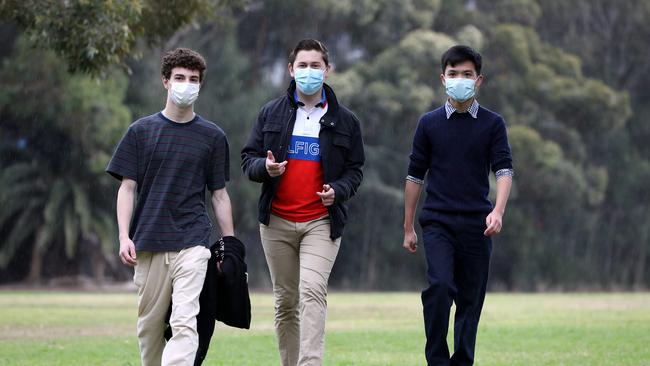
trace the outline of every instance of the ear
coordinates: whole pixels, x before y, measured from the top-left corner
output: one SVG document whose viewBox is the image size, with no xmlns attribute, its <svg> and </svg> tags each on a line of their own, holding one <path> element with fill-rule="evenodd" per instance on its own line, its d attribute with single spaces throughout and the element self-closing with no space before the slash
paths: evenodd
<svg viewBox="0 0 650 366">
<path fill-rule="evenodd" d="M 330 64 L 328 64 L 325 69 L 324 72 L 324 79 L 327 79 L 328 76 L 330 71 L 332 70 L 332 68 Z"/>
<path fill-rule="evenodd" d="M 292 63 L 288 63 L 288 70 L 291 77 L 292 78 L 294 78 L 295 77 Z"/>
<path fill-rule="evenodd" d="M 163 85 L 165 89 L 169 90 L 170 86 L 170 84 L 171 84 L 169 79 L 167 79 L 163 76 L 161 77 Z"/>
<path fill-rule="evenodd" d="M 480 87 L 484 79 L 484 77 L 482 74 L 478 76 L 476 80 L 475 85 L 476 88 Z"/>
<path fill-rule="evenodd" d="M 440 78 L 442 86 L 445 87 L 446 85 L 445 78 L 444 74 L 440 74 Z"/>
</svg>

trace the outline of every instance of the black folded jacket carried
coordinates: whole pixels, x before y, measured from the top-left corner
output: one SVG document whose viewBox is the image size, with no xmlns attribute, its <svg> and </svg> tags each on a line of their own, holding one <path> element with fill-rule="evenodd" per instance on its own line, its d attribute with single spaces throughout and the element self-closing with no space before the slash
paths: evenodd
<svg viewBox="0 0 650 366">
<path fill-rule="evenodd" d="M 229 326 L 246 329 L 250 329 L 251 315 L 251 307 L 248 286 L 248 276 L 245 255 L 246 249 L 244 244 L 233 236 L 225 236 L 211 246 L 211 257 L 208 262 L 206 276 L 200 298 L 200 311 L 197 317 L 197 329 L 199 337 L 199 344 L 194 365 L 201 365 L 207 353 L 211 338 L 214 332 L 215 320 L 220 321 Z M 166 320 L 168 325 L 165 332 L 165 337 L 168 341 L 172 335 L 172 331 L 169 325 L 169 320 L 171 313 L 171 303 Z M 217 264 L 221 261 L 220 270 Z"/>
</svg>

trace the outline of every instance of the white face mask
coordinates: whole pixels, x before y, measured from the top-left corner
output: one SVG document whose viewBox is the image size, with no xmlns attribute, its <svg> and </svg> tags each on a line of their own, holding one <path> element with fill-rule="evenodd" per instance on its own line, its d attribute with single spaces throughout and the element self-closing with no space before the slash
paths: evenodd
<svg viewBox="0 0 650 366">
<path fill-rule="evenodd" d="M 195 102 L 198 97 L 200 88 L 200 84 L 196 83 L 184 82 L 171 82 L 170 90 L 169 94 L 171 99 L 177 106 L 182 107 L 186 107 L 191 105 Z"/>
</svg>

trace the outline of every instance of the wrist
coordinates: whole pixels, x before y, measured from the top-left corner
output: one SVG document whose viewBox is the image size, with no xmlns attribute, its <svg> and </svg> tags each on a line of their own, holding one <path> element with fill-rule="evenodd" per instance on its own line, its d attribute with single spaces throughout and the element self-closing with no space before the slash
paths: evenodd
<svg viewBox="0 0 650 366">
<path fill-rule="evenodd" d="M 119 240 L 120 242 L 126 240 L 130 240 L 130 238 L 128 234 L 129 233 L 120 233 L 119 236 Z"/>
<path fill-rule="evenodd" d="M 505 208 L 495 207 L 492 212 L 495 213 L 500 214 L 498 215 L 503 216 L 505 212 Z"/>
</svg>

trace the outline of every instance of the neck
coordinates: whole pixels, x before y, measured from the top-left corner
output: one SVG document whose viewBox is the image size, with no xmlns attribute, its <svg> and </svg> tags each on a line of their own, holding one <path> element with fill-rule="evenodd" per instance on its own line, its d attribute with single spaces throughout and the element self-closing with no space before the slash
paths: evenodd
<svg viewBox="0 0 650 366">
<path fill-rule="evenodd" d="M 459 102 L 451 98 L 449 98 L 450 102 L 455 109 L 460 112 L 464 112 L 467 111 L 472 104 L 475 98 L 471 98 L 466 101 L 462 102 Z"/>
<path fill-rule="evenodd" d="M 194 119 L 195 115 L 193 109 L 193 104 L 187 107 L 180 107 L 175 104 L 170 100 L 168 99 L 165 107 L 162 112 L 164 116 L 173 121 L 179 123 L 186 123 Z"/>
<path fill-rule="evenodd" d="M 306 95 L 302 93 L 299 89 L 296 89 L 298 97 L 298 98 L 301 102 L 305 104 L 306 107 L 313 107 L 321 101 L 322 97 L 322 86 L 317 92 L 311 95 Z"/>
</svg>

